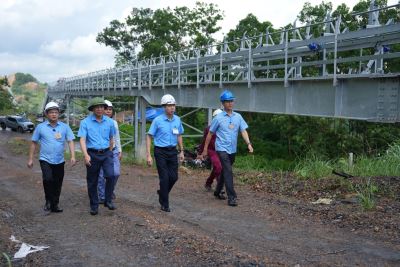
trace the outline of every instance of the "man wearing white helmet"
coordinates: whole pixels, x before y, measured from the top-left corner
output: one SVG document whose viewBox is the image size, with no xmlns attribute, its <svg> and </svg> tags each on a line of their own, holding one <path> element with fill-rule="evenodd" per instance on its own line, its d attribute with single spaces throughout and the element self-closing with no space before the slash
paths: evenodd
<svg viewBox="0 0 400 267">
<path fill-rule="evenodd" d="M 32 136 L 32 142 L 30 148 L 27 166 L 32 169 L 33 165 L 33 156 L 37 146 L 40 142 L 40 158 L 39 160 L 42 172 L 44 191 L 46 200 L 44 208 L 45 212 L 60 212 L 64 211 L 58 206 L 64 175 L 64 156 L 65 142 L 68 142 L 68 144 L 71 156 L 71 163 L 73 167 L 76 162 L 75 158 L 74 143 L 73 144 L 74 135 L 70 127 L 65 123 L 58 121 L 60 110 L 59 105 L 54 102 L 49 102 L 45 107 L 44 112 L 47 118 L 47 121 L 40 123 L 36 128 Z"/>
<path fill-rule="evenodd" d="M 174 115 L 176 102 L 173 96 L 168 93 L 161 98 L 161 104 L 164 108 L 164 114 L 160 115 L 154 119 L 148 132 L 146 141 L 147 157 L 147 164 L 151 167 L 153 160 L 150 153 L 152 137 L 154 140 L 154 155 L 159 176 L 160 184 L 160 188 L 157 192 L 159 196 L 159 202 L 161 206 L 161 211 L 170 212 L 169 203 L 169 193 L 178 179 L 178 151 L 176 147 L 179 143 L 179 160 L 183 161 L 184 157 L 183 150 L 183 144 L 182 135 L 184 131 L 181 120 L 178 116 Z"/>
<path fill-rule="evenodd" d="M 114 178 L 114 190 L 118 179 L 120 175 L 120 161 L 122 158 L 122 149 L 120 139 L 119 129 L 117 121 L 113 119 L 113 115 L 114 112 L 112 103 L 108 100 L 104 100 L 104 102 L 107 106 L 105 109 L 105 115 L 114 120 L 115 131 L 114 141 L 113 154 Z M 105 200 L 105 182 L 103 169 L 101 168 L 100 170 L 98 182 L 98 186 L 99 202 L 100 204 L 104 204 Z M 112 197 L 115 198 L 115 195 L 113 191 Z"/>
<path fill-rule="evenodd" d="M 212 184 L 214 179 L 218 181 L 222 170 L 222 166 L 220 160 L 216 151 L 215 150 L 215 145 L 216 135 L 213 135 L 210 141 L 208 148 L 208 156 L 210 159 L 212 166 L 212 171 L 206 181 L 204 186 L 207 191 L 211 191 Z M 209 132 L 210 126 L 207 126 L 204 131 L 202 144 L 200 146 L 198 151 L 199 155 L 198 158 L 200 158 L 200 154 L 203 152 L 206 139 L 207 136 Z M 217 109 L 212 114 L 213 118 L 219 114 L 222 113 L 222 109 Z M 221 193 L 216 196 L 217 198 L 221 199 L 225 199 L 225 198 L 222 191 Z"/>
</svg>

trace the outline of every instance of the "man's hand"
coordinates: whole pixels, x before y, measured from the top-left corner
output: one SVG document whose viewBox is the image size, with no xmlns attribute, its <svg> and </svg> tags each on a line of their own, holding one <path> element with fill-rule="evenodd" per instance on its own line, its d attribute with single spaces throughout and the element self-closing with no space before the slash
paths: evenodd
<svg viewBox="0 0 400 267">
<path fill-rule="evenodd" d="M 119 152 L 118 158 L 120 162 L 122 159 L 122 152 Z"/>
<path fill-rule="evenodd" d="M 70 162 L 72 167 L 76 165 L 76 161 L 75 157 L 71 157 Z"/>
<path fill-rule="evenodd" d="M 253 151 L 254 151 L 252 146 L 250 142 L 248 145 L 248 149 L 249 153 L 253 153 Z"/>
<path fill-rule="evenodd" d="M 91 157 L 89 155 L 85 155 L 84 159 L 85 163 L 86 166 L 90 167 L 91 165 Z"/>
<path fill-rule="evenodd" d="M 179 156 L 179 161 L 182 162 L 184 161 L 184 151 L 182 151 L 180 152 L 178 158 Z"/>
<path fill-rule="evenodd" d="M 147 155 L 147 164 L 148 166 L 152 166 L 153 162 L 153 160 L 151 156 L 152 155 Z"/>
<path fill-rule="evenodd" d="M 28 168 L 32 168 L 33 166 L 33 160 L 31 159 L 29 159 L 27 165 Z"/>
</svg>

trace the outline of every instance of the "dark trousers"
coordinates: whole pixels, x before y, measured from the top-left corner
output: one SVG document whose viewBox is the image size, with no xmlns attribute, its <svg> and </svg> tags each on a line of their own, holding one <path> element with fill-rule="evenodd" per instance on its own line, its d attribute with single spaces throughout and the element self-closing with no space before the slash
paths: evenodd
<svg viewBox="0 0 400 267">
<path fill-rule="evenodd" d="M 232 199 L 237 197 L 236 193 L 234 189 L 233 179 L 233 175 L 232 166 L 235 160 L 235 154 L 228 154 L 227 152 L 219 151 L 217 151 L 222 167 L 222 172 L 216 188 L 216 192 L 219 194 L 222 190 L 224 183 L 228 197 L 228 199 Z"/>
<path fill-rule="evenodd" d="M 112 193 L 114 189 L 114 181 L 113 156 L 112 151 L 108 150 L 102 153 L 94 152 L 88 149 L 88 153 L 91 158 L 91 166 L 86 166 L 87 170 L 87 183 L 88 193 L 90 201 L 90 205 L 91 209 L 97 209 L 99 204 L 98 192 L 97 190 L 98 184 L 98 180 L 100 169 L 102 168 L 104 172 L 104 177 L 106 181 L 105 192 L 105 202 L 112 202 Z"/>
<path fill-rule="evenodd" d="M 175 147 L 166 148 L 156 147 L 154 149 L 154 155 L 159 176 L 160 183 L 159 198 L 160 205 L 165 207 L 169 207 L 169 193 L 178 179 L 178 159 L 177 157 L 178 153 Z"/>
<path fill-rule="evenodd" d="M 42 172 L 44 192 L 45 194 L 46 203 L 50 203 L 50 208 L 54 208 L 59 205 L 59 200 L 61 192 L 64 175 L 64 162 L 60 164 L 51 164 L 44 160 L 40 160 L 40 164 Z"/>
</svg>

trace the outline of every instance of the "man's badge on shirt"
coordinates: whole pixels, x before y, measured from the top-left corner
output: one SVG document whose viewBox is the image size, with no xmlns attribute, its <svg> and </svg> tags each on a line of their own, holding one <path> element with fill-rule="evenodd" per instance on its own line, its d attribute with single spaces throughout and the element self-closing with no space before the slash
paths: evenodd
<svg viewBox="0 0 400 267">
<path fill-rule="evenodd" d="M 54 135 L 55 139 L 58 139 L 56 140 L 61 139 L 61 137 L 62 137 L 60 132 L 56 132 Z"/>
<path fill-rule="evenodd" d="M 230 123 L 229 126 L 230 129 L 234 129 L 235 127 L 236 126 L 232 123 Z"/>
<path fill-rule="evenodd" d="M 179 133 L 179 130 L 177 128 L 173 128 L 172 133 L 176 135 L 180 134 Z"/>
</svg>

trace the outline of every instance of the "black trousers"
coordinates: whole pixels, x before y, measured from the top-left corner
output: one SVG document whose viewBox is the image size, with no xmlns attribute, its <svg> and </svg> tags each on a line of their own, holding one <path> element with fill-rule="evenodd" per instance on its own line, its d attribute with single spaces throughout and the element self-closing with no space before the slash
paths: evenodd
<svg viewBox="0 0 400 267">
<path fill-rule="evenodd" d="M 65 162 L 58 164 L 51 164 L 44 160 L 40 160 L 40 164 L 42 172 L 44 190 L 46 202 L 50 204 L 51 208 L 58 206 L 61 192 L 64 175 L 64 168 Z"/>
<path fill-rule="evenodd" d="M 113 156 L 113 152 L 108 149 L 101 153 L 92 151 L 88 148 L 88 153 L 91 158 L 91 166 L 86 166 L 87 170 L 87 186 L 91 209 L 98 209 L 99 204 L 98 191 L 98 179 L 101 167 L 103 169 L 104 177 L 106 181 L 105 190 L 105 202 L 112 202 L 112 194 L 114 190 L 115 178 L 114 171 Z"/>
<path fill-rule="evenodd" d="M 235 160 L 235 153 L 231 154 L 226 153 L 228 152 L 221 151 L 217 151 L 222 167 L 222 171 L 220 177 L 217 184 L 216 191 L 219 194 L 222 190 L 224 183 L 228 197 L 228 199 L 232 199 L 237 197 L 236 193 L 234 189 L 233 179 L 233 175 L 232 166 Z"/>
<path fill-rule="evenodd" d="M 178 179 L 178 157 L 177 159 L 178 153 L 176 147 L 169 147 L 165 148 L 159 147 L 154 147 L 154 155 L 159 176 L 160 184 L 159 199 L 160 205 L 165 207 L 169 207 L 169 193 Z"/>
</svg>

